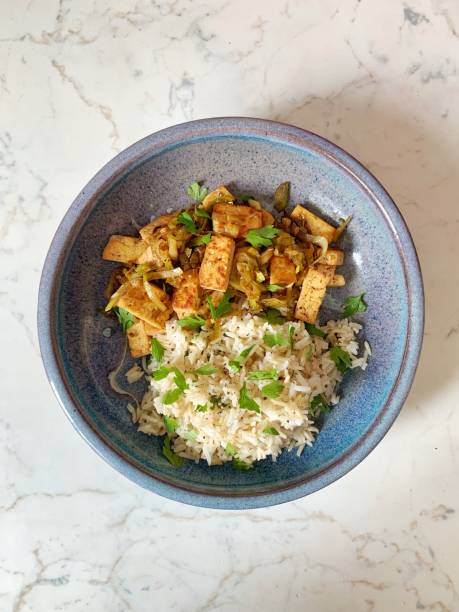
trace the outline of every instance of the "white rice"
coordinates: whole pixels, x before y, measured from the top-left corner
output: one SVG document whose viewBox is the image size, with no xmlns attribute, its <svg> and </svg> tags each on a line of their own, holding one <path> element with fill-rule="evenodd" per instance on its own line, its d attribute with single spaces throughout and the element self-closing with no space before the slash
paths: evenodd
<svg viewBox="0 0 459 612">
<path fill-rule="evenodd" d="M 320 393 L 332 405 L 338 403 L 337 386 L 342 377 L 327 351 L 333 346 L 339 346 L 351 354 L 352 368 L 359 367 L 365 369 L 371 350 L 365 341 L 363 353 L 360 357 L 357 336 L 362 326 L 347 319 L 331 321 L 321 328 L 327 333 L 325 337 L 310 336 L 301 322 L 290 322 L 273 326 L 261 317 L 246 314 L 241 317 L 230 317 L 223 321 L 218 339 L 214 339 L 212 329 L 198 332 L 182 329 L 175 320 L 167 322 L 165 333 L 156 336 L 166 349 L 162 366 L 178 368 L 186 374 L 188 387 L 175 403 L 168 405 L 162 404 L 161 397 L 168 391 L 176 388 L 173 373 L 160 381 L 151 380 L 151 387 L 136 410 L 131 406 L 133 421 L 141 432 L 154 435 L 165 435 L 164 416 L 172 417 L 179 423 L 171 445 L 178 455 L 193 460 L 205 459 L 210 465 L 232 460 L 232 456 L 224 451 L 228 443 L 234 448 L 238 459 L 249 463 L 271 456 L 274 462 L 283 449 L 296 449 L 300 455 L 305 445 L 311 445 L 318 430 L 308 412 L 311 400 Z M 261 394 L 261 387 L 272 381 L 247 381 L 247 373 L 255 370 L 276 370 L 285 387 L 277 399 L 268 399 Z M 295 327 L 294 346 L 275 346 L 270 348 L 262 341 L 265 333 L 280 333 L 287 338 L 290 325 Z M 260 405 L 260 414 L 239 407 L 239 393 L 245 381 L 250 396 Z M 234 372 L 229 366 L 229 361 L 251 345 L 255 345 L 239 372 Z M 213 365 L 218 372 L 208 376 L 196 376 L 190 372 L 204 365 Z M 211 396 L 218 396 L 222 402 L 211 409 L 209 400 Z M 270 435 L 262 431 L 270 427 L 275 428 L 280 435 Z M 206 412 L 197 412 L 197 406 L 206 404 L 210 406 Z M 187 440 L 182 437 L 192 430 L 195 440 Z M 153 363 L 149 370 L 157 369 Z"/>
</svg>

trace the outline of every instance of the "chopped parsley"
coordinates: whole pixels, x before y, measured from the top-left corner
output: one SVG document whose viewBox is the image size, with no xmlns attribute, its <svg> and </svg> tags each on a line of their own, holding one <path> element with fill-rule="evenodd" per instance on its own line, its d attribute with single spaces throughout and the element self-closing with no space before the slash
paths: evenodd
<svg viewBox="0 0 459 612">
<path fill-rule="evenodd" d="M 348 317 L 358 312 L 365 312 L 368 306 L 364 299 L 365 293 L 363 293 L 357 296 L 349 296 L 343 304 L 343 316 Z"/>
<path fill-rule="evenodd" d="M 278 372 L 275 370 L 258 370 L 260 371 L 255 371 L 248 373 L 247 379 L 250 380 L 277 380 L 278 378 Z"/>
<path fill-rule="evenodd" d="M 285 338 L 282 334 L 278 333 L 270 334 L 271 333 L 266 333 L 263 337 L 263 341 L 270 347 L 277 346 L 275 345 L 282 346 L 286 346 L 289 344 L 289 340 Z"/>
<path fill-rule="evenodd" d="M 179 389 L 183 392 L 184 391 L 189 388 L 188 387 L 184 374 L 177 368 L 173 367 L 172 370 L 174 373 L 174 382 Z"/>
<path fill-rule="evenodd" d="M 326 333 L 322 330 L 314 325 L 309 323 L 304 323 L 306 331 L 307 331 L 310 336 L 325 337 Z"/>
<path fill-rule="evenodd" d="M 247 390 L 245 382 L 243 386 L 240 390 L 239 401 L 239 406 L 241 409 L 245 409 L 259 413 L 260 413 L 260 409 L 259 405 L 255 400 L 251 398 Z"/>
<path fill-rule="evenodd" d="M 195 216 L 201 218 L 206 218 L 210 219 L 211 217 L 211 216 L 208 211 L 203 208 L 196 208 L 194 212 Z"/>
<path fill-rule="evenodd" d="M 231 300 L 232 296 L 229 292 L 225 292 L 218 306 L 215 306 L 210 296 L 207 299 L 212 318 L 215 321 L 231 311 L 232 309 L 231 304 Z"/>
<path fill-rule="evenodd" d="M 179 422 L 175 419 L 166 415 L 164 415 L 163 420 L 164 420 L 164 424 L 168 433 L 175 433 L 176 430 L 179 425 Z"/>
<path fill-rule="evenodd" d="M 198 230 L 194 221 L 190 214 L 186 211 L 183 211 L 178 215 L 177 220 L 177 224 L 181 224 L 184 225 L 187 231 L 193 234 L 196 234 Z"/>
<path fill-rule="evenodd" d="M 278 235 L 279 230 L 275 228 L 271 225 L 267 225 L 267 226 L 257 229 L 250 230 L 247 234 L 246 241 L 250 243 L 253 247 L 257 248 L 264 247 L 268 247 L 272 245 L 272 239 Z"/>
<path fill-rule="evenodd" d="M 187 189 L 187 193 L 191 199 L 197 202 L 201 202 L 206 196 L 208 192 L 207 188 L 201 187 L 196 180 L 189 185 Z"/>
<path fill-rule="evenodd" d="M 281 313 L 278 309 L 274 308 L 268 308 L 263 314 L 269 324 L 274 325 L 283 324 L 285 321 L 285 317 L 283 317 Z"/>
<path fill-rule="evenodd" d="M 322 414 L 326 414 L 330 412 L 330 407 L 325 399 L 322 394 L 318 394 L 312 399 L 310 404 L 309 413 L 312 417 L 312 418 L 316 419 Z"/>
<path fill-rule="evenodd" d="M 183 318 L 179 320 L 178 319 L 178 323 L 181 327 L 185 327 L 190 329 L 199 330 L 205 325 L 205 320 L 198 315 L 194 314 Z"/>
<path fill-rule="evenodd" d="M 162 396 L 161 401 L 164 405 L 169 405 L 176 402 L 178 399 L 183 393 L 183 392 L 179 387 L 176 388 L 168 391 Z"/>
<path fill-rule="evenodd" d="M 277 292 L 282 290 L 285 288 L 281 285 L 277 284 L 268 284 L 267 289 L 271 292 Z"/>
<path fill-rule="evenodd" d="M 202 375 L 206 376 L 211 375 L 217 372 L 217 368 L 214 367 L 209 365 L 204 365 L 194 370 L 194 373 L 198 375 Z"/>
<path fill-rule="evenodd" d="M 197 431 L 192 429 L 182 434 L 182 437 L 186 440 L 194 442 L 197 439 L 198 433 Z"/>
<path fill-rule="evenodd" d="M 280 381 L 276 381 L 266 385 L 262 387 L 261 391 L 267 398 L 272 399 L 279 397 L 283 390 L 284 386 Z"/>
<path fill-rule="evenodd" d="M 252 463 L 248 463 L 236 458 L 233 458 L 232 464 L 234 468 L 240 470 L 245 471 L 250 470 L 254 467 Z"/>
<path fill-rule="evenodd" d="M 255 345 L 253 345 L 245 349 L 235 358 L 229 361 L 229 367 L 235 371 L 240 371 L 242 365 L 245 360 L 249 355 Z"/>
<path fill-rule="evenodd" d="M 164 356 L 165 352 L 165 348 L 156 338 L 152 338 L 151 343 L 151 355 L 152 357 L 158 365 L 162 363 Z"/>
<path fill-rule="evenodd" d="M 273 427 L 268 427 L 263 430 L 263 433 L 275 436 L 280 435 L 278 431 Z"/>
<path fill-rule="evenodd" d="M 225 448 L 225 453 L 230 456 L 234 456 L 236 454 L 236 450 L 232 443 L 230 442 L 228 442 Z"/>
<path fill-rule="evenodd" d="M 349 368 L 351 364 L 351 358 L 349 353 L 339 347 L 335 346 L 330 349 L 329 354 L 330 357 L 335 364 L 337 368 L 340 372 L 344 374 Z"/>
<path fill-rule="evenodd" d="M 164 456 L 172 466 L 177 467 L 182 467 L 184 463 L 184 459 L 176 454 L 171 448 L 170 437 L 166 436 L 163 442 L 162 452 Z"/>
<path fill-rule="evenodd" d="M 170 368 L 164 367 L 166 366 L 162 366 L 156 370 L 152 373 L 152 377 L 155 381 L 159 381 L 162 380 L 168 376 L 171 371 Z"/>
<path fill-rule="evenodd" d="M 196 412 L 206 412 L 208 411 L 208 407 L 207 404 L 202 404 L 204 405 L 197 405 L 196 410 Z"/>
<path fill-rule="evenodd" d="M 133 325 L 134 321 L 134 317 L 131 313 L 124 309 L 120 307 L 116 307 L 112 310 L 114 310 L 123 333 L 126 333 L 129 328 Z"/>
<path fill-rule="evenodd" d="M 201 236 L 196 239 L 194 244 L 198 245 L 196 246 L 203 245 L 207 245 L 211 241 L 212 235 L 211 233 L 208 233 Z"/>
</svg>

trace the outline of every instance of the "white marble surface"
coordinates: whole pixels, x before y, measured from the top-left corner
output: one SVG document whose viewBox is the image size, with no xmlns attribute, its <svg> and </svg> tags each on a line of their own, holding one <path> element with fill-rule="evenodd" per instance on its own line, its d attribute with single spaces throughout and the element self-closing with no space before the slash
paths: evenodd
<svg viewBox="0 0 459 612">
<path fill-rule="evenodd" d="M 286 0 L 187 1 L 183 0 L 0 0 L 0 320 L 0 611 L 45 612 L 53 610 L 220 612 L 334 611 L 372 612 L 402 610 L 459 611 L 459 286 L 459 101 L 459 3 L 455 0 Z M 42 371 L 35 329 L 35 307 L 40 270 L 50 239 L 72 198 L 99 167 L 120 150 L 151 131 L 185 120 L 227 114 L 277 118 L 308 128 L 338 142 L 370 167 L 396 199 L 410 226 L 419 251 L 426 285 L 427 319 L 423 356 L 415 384 L 400 418 L 377 449 L 347 477 L 311 497 L 288 505 L 249 512 L 219 512 L 182 506 L 139 489 L 104 464 L 75 433 L 58 406 Z"/>
</svg>

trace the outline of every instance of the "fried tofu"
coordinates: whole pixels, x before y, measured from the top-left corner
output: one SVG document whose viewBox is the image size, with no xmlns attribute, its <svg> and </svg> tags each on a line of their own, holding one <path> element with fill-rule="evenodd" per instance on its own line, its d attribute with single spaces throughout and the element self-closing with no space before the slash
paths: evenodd
<svg viewBox="0 0 459 612">
<path fill-rule="evenodd" d="M 334 274 L 333 278 L 331 280 L 328 285 L 328 287 L 336 288 L 340 287 L 344 287 L 346 283 L 344 276 L 340 274 Z"/>
<path fill-rule="evenodd" d="M 338 249 L 330 248 L 325 255 L 325 256 L 320 258 L 320 263 L 327 265 L 334 266 L 339 266 L 343 264 L 344 260 L 344 252 Z"/>
<path fill-rule="evenodd" d="M 304 279 L 300 295 L 296 306 L 295 317 L 300 320 L 313 324 L 316 322 L 319 310 L 325 295 L 327 287 L 330 282 L 333 278 L 335 270 L 335 266 L 328 266 L 321 264 L 309 268 Z"/>
<path fill-rule="evenodd" d="M 261 209 L 262 217 L 262 227 L 264 227 L 268 225 L 273 225 L 275 220 L 273 215 L 269 212 L 264 209 Z"/>
<path fill-rule="evenodd" d="M 143 240 L 147 241 L 147 242 L 151 239 L 154 232 L 157 228 L 167 226 L 175 220 L 178 215 L 178 212 L 174 212 L 168 214 L 159 216 L 150 223 L 140 229 L 139 232 Z"/>
<path fill-rule="evenodd" d="M 117 235 L 113 235 L 109 238 L 108 242 L 103 251 L 102 258 L 105 260 L 118 262 L 128 264 L 137 264 L 139 258 L 145 250 L 147 245 L 141 239 L 129 236 Z"/>
<path fill-rule="evenodd" d="M 172 300 L 172 307 L 179 319 L 183 318 L 198 312 L 200 305 L 200 296 L 199 273 L 199 269 L 192 269 L 184 272 L 180 280 L 180 283 L 178 287 L 174 289 Z"/>
<path fill-rule="evenodd" d="M 155 255 L 151 246 L 146 246 L 145 250 L 140 254 L 137 260 L 138 265 L 139 264 L 146 264 L 159 265 L 160 263 Z"/>
<path fill-rule="evenodd" d="M 200 206 L 206 210 L 208 210 L 213 207 L 217 203 L 229 203 L 234 202 L 235 198 L 228 190 L 223 184 L 208 194 L 203 200 Z"/>
<path fill-rule="evenodd" d="M 127 336 L 130 352 L 133 358 L 141 357 L 150 354 L 151 346 L 150 339 L 145 331 L 144 322 L 138 318 L 127 330 L 126 334 Z"/>
<path fill-rule="evenodd" d="M 224 234 L 232 237 L 236 239 L 245 237 L 250 229 L 258 229 L 263 227 L 263 215 L 261 211 L 248 206 L 228 204 L 224 203 L 217 203 L 213 208 L 212 220 L 213 224 L 213 230 L 218 234 Z"/>
<path fill-rule="evenodd" d="M 296 281 L 295 265 L 293 263 L 288 257 L 274 255 L 270 261 L 270 284 L 287 286 Z"/>
<path fill-rule="evenodd" d="M 172 312 L 167 294 L 158 287 L 150 282 L 150 287 L 156 299 L 153 302 L 148 295 L 142 280 L 134 280 L 119 299 L 117 305 L 126 310 L 138 318 L 148 323 L 151 327 L 157 331 L 164 329 L 165 324 Z"/>
<path fill-rule="evenodd" d="M 230 237 L 220 234 L 214 234 L 206 248 L 201 266 L 199 272 L 199 283 L 202 288 L 212 290 L 224 292 L 227 289 L 231 272 L 235 246 L 234 240 Z"/>
<path fill-rule="evenodd" d="M 315 236 L 324 236 L 329 243 L 333 242 L 336 228 L 331 225 L 307 209 L 300 205 L 297 205 L 291 213 L 291 218 L 299 225 L 307 229 L 307 232 Z"/>
</svg>

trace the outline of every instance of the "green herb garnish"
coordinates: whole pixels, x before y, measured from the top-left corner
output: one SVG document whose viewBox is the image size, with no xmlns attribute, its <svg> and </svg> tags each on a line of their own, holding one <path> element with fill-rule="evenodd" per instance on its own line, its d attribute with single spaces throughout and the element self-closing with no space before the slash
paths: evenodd
<svg viewBox="0 0 459 612">
<path fill-rule="evenodd" d="M 180 224 L 184 225 L 187 231 L 193 234 L 196 234 L 198 230 L 195 223 L 193 219 L 189 213 L 185 211 L 183 211 L 178 215 L 177 220 L 177 224 Z"/>
<path fill-rule="evenodd" d="M 194 213 L 196 217 L 205 218 L 211 219 L 211 216 L 208 211 L 203 208 L 195 208 L 195 212 Z"/>
<path fill-rule="evenodd" d="M 284 386 L 280 381 L 276 381 L 266 385 L 262 387 L 261 391 L 267 398 L 272 399 L 279 397 L 283 390 Z"/>
<path fill-rule="evenodd" d="M 249 355 L 255 345 L 253 345 L 245 349 L 234 359 L 229 361 L 229 366 L 235 371 L 240 371 L 242 365 L 245 360 Z"/>
<path fill-rule="evenodd" d="M 258 370 L 260 371 L 255 371 L 248 373 L 247 379 L 250 380 L 277 380 L 278 378 L 278 372 L 275 370 Z"/>
<path fill-rule="evenodd" d="M 165 352 L 165 348 L 156 338 L 152 338 L 151 343 L 151 355 L 152 357 L 159 366 L 163 360 L 163 359 Z"/>
<path fill-rule="evenodd" d="M 322 330 L 314 325 L 309 323 L 304 323 L 306 329 L 310 336 L 325 337 L 326 333 Z"/>
<path fill-rule="evenodd" d="M 178 456 L 171 448 L 171 444 L 170 439 L 167 435 L 163 442 L 162 452 L 164 456 L 172 466 L 177 467 L 182 467 L 184 463 L 184 458 Z"/>
<path fill-rule="evenodd" d="M 197 431 L 192 429 L 184 433 L 182 436 L 185 440 L 192 441 L 192 442 L 196 441 L 198 434 L 198 432 Z"/>
<path fill-rule="evenodd" d="M 199 245 L 207 245 L 211 241 L 212 235 L 211 233 L 208 233 L 201 236 L 196 239 L 194 244 Z"/>
<path fill-rule="evenodd" d="M 213 374 L 217 372 L 217 368 L 214 367 L 209 365 L 204 365 L 194 370 L 194 374 L 207 376 Z"/>
<path fill-rule="evenodd" d="M 257 402 L 249 396 L 245 382 L 243 386 L 240 390 L 239 401 L 239 406 L 241 409 L 245 409 L 259 413 L 260 413 L 260 408 Z"/>
<path fill-rule="evenodd" d="M 286 346 L 289 344 L 289 340 L 285 338 L 282 334 L 278 333 L 270 334 L 271 333 L 266 333 L 263 337 L 263 341 L 270 347 L 277 346 L 275 345 L 282 346 Z"/>
<path fill-rule="evenodd" d="M 365 292 L 357 296 L 349 296 L 343 304 L 343 316 L 348 317 L 358 312 L 366 312 L 368 305 L 364 300 Z"/>
<path fill-rule="evenodd" d="M 202 404 L 204 405 L 197 405 L 196 410 L 196 412 L 206 412 L 208 411 L 208 407 L 207 404 Z"/>
<path fill-rule="evenodd" d="M 208 296 L 207 300 L 210 310 L 212 318 L 215 321 L 231 311 L 232 310 L 231 303 L 231 298 L 233 297 L 229 292 L 225 292 L 218 306 L 215 306 L 210 296 Z"/>
<path fill-rule="evenodd" d="M 330 407 L 325 399 L 321 393 L 312 399 L 310 405 L 309 412 L 312 418 L 316 419 L 322 414 L 326 414 L 330 412 Z"/>
<path fill-rule="evenodd" d="M 268 308 L 263 314 L 264 318 L 265 317 L 269 324 L 274 325 L 276 325 L 284 323 L 286 319 L 282 315 L 280 311 L 278 309 L 274 308 Z"/>
<path fill-rule="evenodd" d="M 252 463 L 248 463 L 236 458 L 233 458 L 232 464 L 234 468 L 239 470 L 246 471 L 252 469 L 254 467 Z"/>
<path fill-rule="evenodd" d="M 176 402 L 178 399 L 183 393 L 183 392 L 179 387 L 176 388 L 168 391 L 162 396 L 161 401 L 163 404 L 168 405 Z"/>
<path fill-rule="evenodd" d="M 191 315 L 178 320 L 178 324 L 182 327 L 185 327 L 190 329 L 199 330 L 205 325 L 205 320 L 198 315 Z"/>
<path fill-rule="evenodd" d="M 278 431 L 273 427 L 268 427 L 263 430 L 263 433 L 270 435 L 274 435 L 275 436 L 280 435 Z"/>
<path fill-rule="evenodd" d="M 162 366 L 156 370 L 152 373 L 152 377 L 155 381 L 159 381 L 162 380 L 168 376 L 171 371 L 171 369 L 164 366 Z"/>
<path fill-rule="evenodd" d="M 295 339 L 294 340 L 295 334 L 295 328 L 292 324 L 288 329 L 289 341 L 290 346 L 293 350 L 294 347 Z"/>
<path fill-rule="evenodd" d="M 188 387 L 184 374 L 177 368 L 175 367 L 171 369 L 174 373 L 174 382 L 176 385 L 182 392 L 189 388 Z"/>
<path fill-rule="evenodd" d="M 126 333 L 129 328 L 133 325 L 134 321 L 134 317 L 131 313 L 124 309 L 120 307 L 116 307 L 112 309 L 115 313 L 123 333 Z"/>
<path fill-rule="evenodd" d="M 229 442 L 228 442 L 225 448 L 225 453 L 230 456 L 234 456 L 236 454 L 236 450 L 234 446 Z"/>
<path fill-rule="evenodd" d="M 351 365 L 351 358 L 349 353 L 339 347 L 335 346 L 330 349 L 329 353 L 330 357 L 335 364 L 337 368 L 340 372 L 344 374 L 348 370 Z"/>
<path fill-rule="evenodd" d="M 268 284 L 267 289 L 271 292 L 277 292 L 282 290 L 285 288 L 281 285 L 275 284 Z"/>
<path fill-rule="evenodd" d="M 204 199 L 208 192 L 207 188 L 201 187 L 196 180 L 189 185 L 187 189 L 187 193 L 191 199 L 197 202 L 201 202 Z"/>
<path fill-rule="evenodd" d="M 247 243 L 248 242 L 255 248 L 271 246 L 273 238 L 277 236 L 280 231 L 271 225 L 266 226 L 259 229 L 250 230 L 247 234 L 246 239 Z"/>
<path fill-rule="evenodd" d="M 168 433 L 174 433 L 179 425 L 179 422 L 175 419 L 166 415 L 165 414 L 163 418 L 165 426 Z"/>
</svg>

